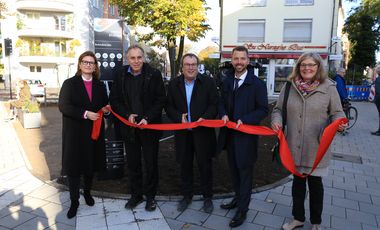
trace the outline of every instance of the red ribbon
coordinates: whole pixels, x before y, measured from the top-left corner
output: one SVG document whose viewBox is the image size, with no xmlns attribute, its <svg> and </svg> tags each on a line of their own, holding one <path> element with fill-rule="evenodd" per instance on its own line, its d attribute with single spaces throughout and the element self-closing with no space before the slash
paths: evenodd
<svg viewBox="0 0 380 230">
<path fill-rule="evenodd" d="M 297 176 L 301 177 L 305 177 L 311 174 L 315 169 L 324 156 L 332 141 L 337 131 L 340 124 L 343 124 L 349 121 L 345 118 L 341 118 L 336 120 L 324 129 L 317 153 L 315 161 L 311 170 L 308 174 L 302 174 L 297 171 L 290 151 L 284 135 L 282 131 L 276 132 L 269 128 L 264 126 L 257 126 L 242 124 L 236 129 L 236 122 L 229 121 L 225 123 L 223 120 L 204 120 L 197 122 L 166 124 L 156 124 L 138 125 L 130 122 L 126 119 L 113 111 L 110 106 L 107 106 L 108 110 L 116 117 L 125 124 L 132 127 L 144 129 L 161 130 L 178 130 L 195 128 L 200 126 L 214 128 L 218 128 L 225 127 L 249 134 L 270 136 L 268 135 L 277 135 L 280 145 L 280 156 L 282 164 L 288 171 Z M 103 115 L 103 111 L 101 110 L 97 113 L 101 116 L 93 124 L 93 128 L 91 137 L 94 141 L 98 139 L 100 133 Z"/>
</svg>

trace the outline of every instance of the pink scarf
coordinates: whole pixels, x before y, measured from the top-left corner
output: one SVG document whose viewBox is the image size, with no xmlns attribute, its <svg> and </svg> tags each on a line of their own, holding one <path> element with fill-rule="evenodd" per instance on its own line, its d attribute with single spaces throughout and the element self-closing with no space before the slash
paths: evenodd
<svg viewBox="0 0 380 230">
<path fill-rule="evenodd" d="M 295 83 L 299 91 L 301 92 L 303 96 L 305 96 L 312 92 L 319 86 L 320 82 L 317 80 L 316 80 L 313 82 L 307 82 L 305 81 L 300 77 L 299 76 L 295 78 Z"/>
</svg>

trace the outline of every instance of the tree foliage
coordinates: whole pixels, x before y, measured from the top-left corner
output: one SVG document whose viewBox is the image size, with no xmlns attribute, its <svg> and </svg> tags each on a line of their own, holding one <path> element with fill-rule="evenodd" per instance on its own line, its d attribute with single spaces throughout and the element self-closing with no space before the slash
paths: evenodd
<svg viewBox="0 0 380 230">
<path fill-rule="evenodd" d="M 155 51 L 156 50 L 151 49 L 146 55 L 150 65 L 151 66 L 161 71 L 162 72 L 164 72 L 164 65 L 166 56 L 164 55 L 161 56 L 160 54 Z"/>
<path fill-rule="evenodd" d="M 7 9 L 6 3 L 2 0 L 0 0 L 0 19 L 4 17 L 4 13 L 8 10 Z"/>
<path fill-rule="evenodd" d="M 374 17 L 379 17 L 380 15 L 380 0 L 363 0 L 363 4 L 364 8 L 368 11 L 368 14 Z"/>
<path fill-rule="evenodd" d="M 215 46 L 209 46 L 205 48 L 200 51 L 198 56 L 201 61 L 207 58 L 209 58 L 209 55 L 214 53 L 218 52 L 218 48 Z"/>
<path fill-rule="evenodd" d="M 196 41 L 205 35 L 206 31 L 210 29 L 209 25 L 206 24 L 206 11 L 204 0 L 141 0 L 137 1 L 133 0 L 111 0 L 112 3 L 117 5 L 120 10 L 120 15 L 125 18 L 126 23 L 133 26 L 139 26 L 148 27 L 153 30 L 139 36 L 141 40 L 151 42 L 151 44 L 160 47 L 164 47 L 168 49 L 172 73 L 178 73 L 179 61 L 183 54 L 183 52 L 185 37 L 192 41 Z M 175 57 L 175 50 L 178 38 L 179 38 L 179 49 L 177 57 Z"/>
<path fill-rule="evenodd" d="M 360 72 L 362 73 L 366 66 L 372 66 L 376 63 L 376 58 L 375 53 L 379 50 L 380 38 L 380 19 L 379 15 L 375 15 L 371 14 L 368 7 L 375 7 L 380 5 L 380 0 L 370 1 L 363 0 L 362 4 L 358 7 L 353 10 L 351 14 L 347 19 L 342 32 L 347 33 L 350 44 L 350 55 L 349 68 L 356 72 Z"/>
</svg>

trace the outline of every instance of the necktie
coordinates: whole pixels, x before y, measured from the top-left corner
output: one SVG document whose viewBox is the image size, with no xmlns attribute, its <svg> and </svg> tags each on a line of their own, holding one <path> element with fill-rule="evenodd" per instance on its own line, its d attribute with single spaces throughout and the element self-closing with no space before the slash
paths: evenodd
<svg viewBox="0 0 380 230">
<path fill-rule="evenodd" d="M 233 91 L 235 92 L 238 88 L 239 87 L 239 83 L 240 79 L 236 78 L 234 78 L 234 86 Z"/>
<path fill-rule="evenodd" d="M 236 78 L 234 78 L 234 83 L 232 96 L 231 101 L 230 110 L 229 114 L 230 118 L 233 118 L 234 110 L 235 100 L 235 96 L 236 92 L 239 87 L 239 86 L 238 82 L 239 84 L 240 79 Z"/>
</svg>

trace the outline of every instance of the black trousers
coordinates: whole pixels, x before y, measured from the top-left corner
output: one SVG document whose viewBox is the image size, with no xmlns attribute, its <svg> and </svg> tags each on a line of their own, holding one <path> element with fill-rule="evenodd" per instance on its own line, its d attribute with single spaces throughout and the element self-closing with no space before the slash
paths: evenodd
<svg viewBox="0 0 380 230">
<path fill-rule="evenodd" d="M 200 179 L 201 189 L 203 197 L 207 198 L 211 198 L 213 194 L 212 187 L 213 182 L 212 181 L 213 176 L 212 173 L 212 160 L 210 155 L 198 153 L 195 151 L 194 144 L 193 131 L 187 131 L 186 150 L 185 154 L 181 158 L 180 166 L 181 176 L 181 191 L 184 196 L 189 198 L 193 196 L 193 160 L 195 155 L 200 175 Z"/>
<path fill-rule="evenodd" d="M 252 190 L 253 186 L 253 176 L 254 162 L 251 162 L 248 164 L 245 163 L 245 167 L 238 164 L 236 159 L 238 154 L 245 154 L 243 153 L 235 153 L 235 147 L 233 139 L 233 133 L 231 133 L 228 136 L 227 148 L 228 160 L 235 196 L 237 202 L 237 206 L 239 210 L 243 212 L 247 212 L 250 203 Z"/>
<path fill-rule="evenodd" d="M 133 142 L 126 138 L 125 140 L 126 148 L 126 154 L 129 177 L 129 181 L 131 190 L 131 196 L 142 196 L 144 193 L 148 199 L 154 198 L 156 194 L 157 190 L 158 182 L 158 168 L 157 163 L 159 140 L 157 131 L 147 130 L 143 130 L 135 129 L 135 137 Z M 145 164 L 146 173 L 145 184 L 145 194 L 143 191 L 144 179 L 143 181 L 142 156 Z"/>
<path fill-rule="evenodd" d="M 79 200 L 80 179 L 80 177 L 72 176 L 68 176 L 69 188 L 70 196 L 70 200 L 73 201 Z M 83 175 L 84 183 L 84 188 L 82 188 L 86 191 L 90 191 L 92 187 L 93 177 L 93 175 Z"/>
<path fill-rule="evenodd" d="M 380 95 L 377 99 L 377 97 L 375 97 L 375 101 L 374 101 L 378 112 L 379 122 L 378 132 L 379 130 L 380 132 Z"/>
<path fill-rule="evenodd" d="M 298 177 L 294 175 L 293 183 L 292 185 L 292 189 L 293 205 L 292 214 L 296 220 L 304 222 L 305 220 L 305 211 L 304 204 L 306 193 L 306 180 L 309 188 L 310 214 L 310 220 L 311 224 L 321 224 L 322 221 L 321 214 L 322 216 L 323 204 L 324 189 L 323 187 L 322 178 L 317 176 L 309 176 L 305 178 Z"/>
</svg>

